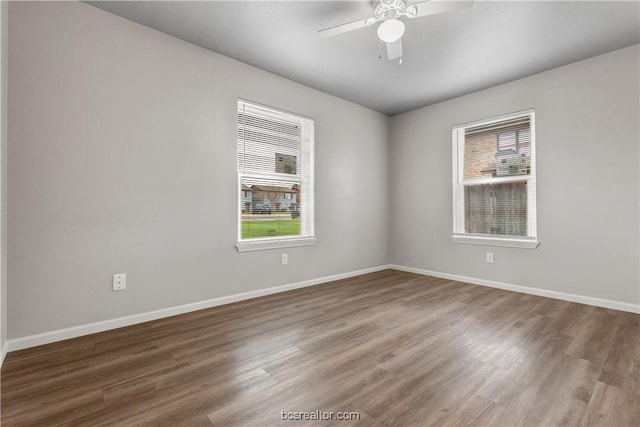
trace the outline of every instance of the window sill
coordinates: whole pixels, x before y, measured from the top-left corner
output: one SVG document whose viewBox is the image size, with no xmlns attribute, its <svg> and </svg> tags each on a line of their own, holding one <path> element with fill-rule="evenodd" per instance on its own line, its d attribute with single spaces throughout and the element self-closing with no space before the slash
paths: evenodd
<svg viewBox="0 0 640 427">
<path fill-rule="evenodd" d="M 315 245 L 316 241 L 315 237 L 304 237 L 300 238 L 280 239 L 266 239 L 246 241 L 239 242 L 235 245 L 239 253 L 240 252 L 245 252 L 263 250 L 286 248 L 290 247 L 307 246 Z"/>
<path fill-rule="evenodd" d="M 451 239 L 455 243 L 495 246 L 531 249 L 535 249 L 541 244 L 536 240 L 523 238 L 523 239 L 503 237 L 490 237 L 471 235 L 466 235 L 454 234 Z"/>
</svg>

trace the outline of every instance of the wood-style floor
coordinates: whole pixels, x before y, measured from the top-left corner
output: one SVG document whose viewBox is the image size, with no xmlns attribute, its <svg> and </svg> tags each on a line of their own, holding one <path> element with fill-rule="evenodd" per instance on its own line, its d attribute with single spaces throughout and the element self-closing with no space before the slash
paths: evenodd
<svg viewBox="0 0 640 427">
<path fill-rule="evenodd" d="M 640 316 L 627 313 L 390 270 L 385 271 L 206 310 L 34 348 L 10 353 L 2 367 L 2 426 L 47 426 L 54 425 L 119 426 L 147 425 L 160 426 L 311 425 L 524 426 L 581 425 L 640 426 Z M 281 412 L 317 411 L 359 412 L 360 421 L 281 421 Z"/>
</svg>

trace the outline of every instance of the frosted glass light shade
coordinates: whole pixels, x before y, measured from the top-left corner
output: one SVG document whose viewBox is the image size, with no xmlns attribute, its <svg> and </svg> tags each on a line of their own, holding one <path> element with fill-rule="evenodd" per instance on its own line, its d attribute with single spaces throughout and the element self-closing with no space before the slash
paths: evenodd
<svg viewBox="0 0 640 427">
<path fill-rule="evenodd" d="M 388 43 L 392 43 L 396 41 L 401 38 L 405 30 L 405 26 L 403 22 L 397 19 L 390 19 L 385 21 L 378 27 L 377 32 L 379 38 L 384 42 Z"/>
</svg>

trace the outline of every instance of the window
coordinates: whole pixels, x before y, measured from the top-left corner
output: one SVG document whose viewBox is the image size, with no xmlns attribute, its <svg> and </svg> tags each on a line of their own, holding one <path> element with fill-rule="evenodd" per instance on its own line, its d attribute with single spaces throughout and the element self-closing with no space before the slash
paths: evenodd
<svg viewBox="0 0 640 427">
<path fill-rule="evenodd" d="M 238 251 L 244 251 L 314 244 L 314 184 L 313 180 L 314 120 L 239 99 L 237 123 L 238 187 L 240 198 L 238 212 Z"/>
<path fill-rule="evenodd" d="M 529 248 L 536 248 L 539 244 L 537 240 L 536 202 L 535 139 L 535 114 L 532 110 L 460 126 L 453 129 L 453 185 L 454 195 L 453 242 Z"/>
<path fill-rule="evenodd" d="M 498 151 L 511 149 L 519 153 L 530 155 L 530 128 L 521 128 L 519 129 L 513 129 L 498 133 L 498 142 L 497 147 Z"/>
</svg>

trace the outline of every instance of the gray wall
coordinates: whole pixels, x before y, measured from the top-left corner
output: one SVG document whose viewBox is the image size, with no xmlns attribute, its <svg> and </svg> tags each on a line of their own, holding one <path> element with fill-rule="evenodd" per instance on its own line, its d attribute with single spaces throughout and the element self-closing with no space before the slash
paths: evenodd
<svg viewBox="0 0 640 427">
<path fill-rule="evenodd" d="M 390 216 L 390 258 L 392 263 L 416 268 L 635 304 L 640 302 L 639 255 L 639 99 L 639 50 L 638 45 L 394 117 L 390 124 L 390 204 L 395 207 Z M 541 246 L 535 250 L 452 244 L 452 126 L 532 107 L 536 110 L 538 177 L 538 233 Z M 495 264 L 485 264 L 486 251 L 495 252 Z"/>
<path fill-rule="evenodd" d="M 7 157 L 7 89 L 8 63 L 7 59 L 8 51 L 8 2 L 0 2 L 0 213 L 1 217 L 0 224 L 0 351 L 6 351 L 7 327 L 7 282 L 6 278 L 7 254 L 7 234 L 6 230 L 7 222 L 7 213 L 6 209 L 7 203 L 7 181 L 6 177 L 7 169 L 6 165 Z"/>
<path fill-rule="evenodd" d="M 12 2 L 9 7 L 9 27 L 8 232 L 8 335 L 9 339 L 208 299 L 383 265 L 388 261 L 388 189 L 387 116 L 303 86 L 77 2 L 50 3 Z M 240 97 L 292 111 L 316 119 L 316 246 L 237 254 L 236 249 L 236 100 Z M 111 274 L 127 273 L 128 291 L 111 292 Z M 289 266 L 280 266 L 281 252 L 289 253 Z"/>
</svg>

